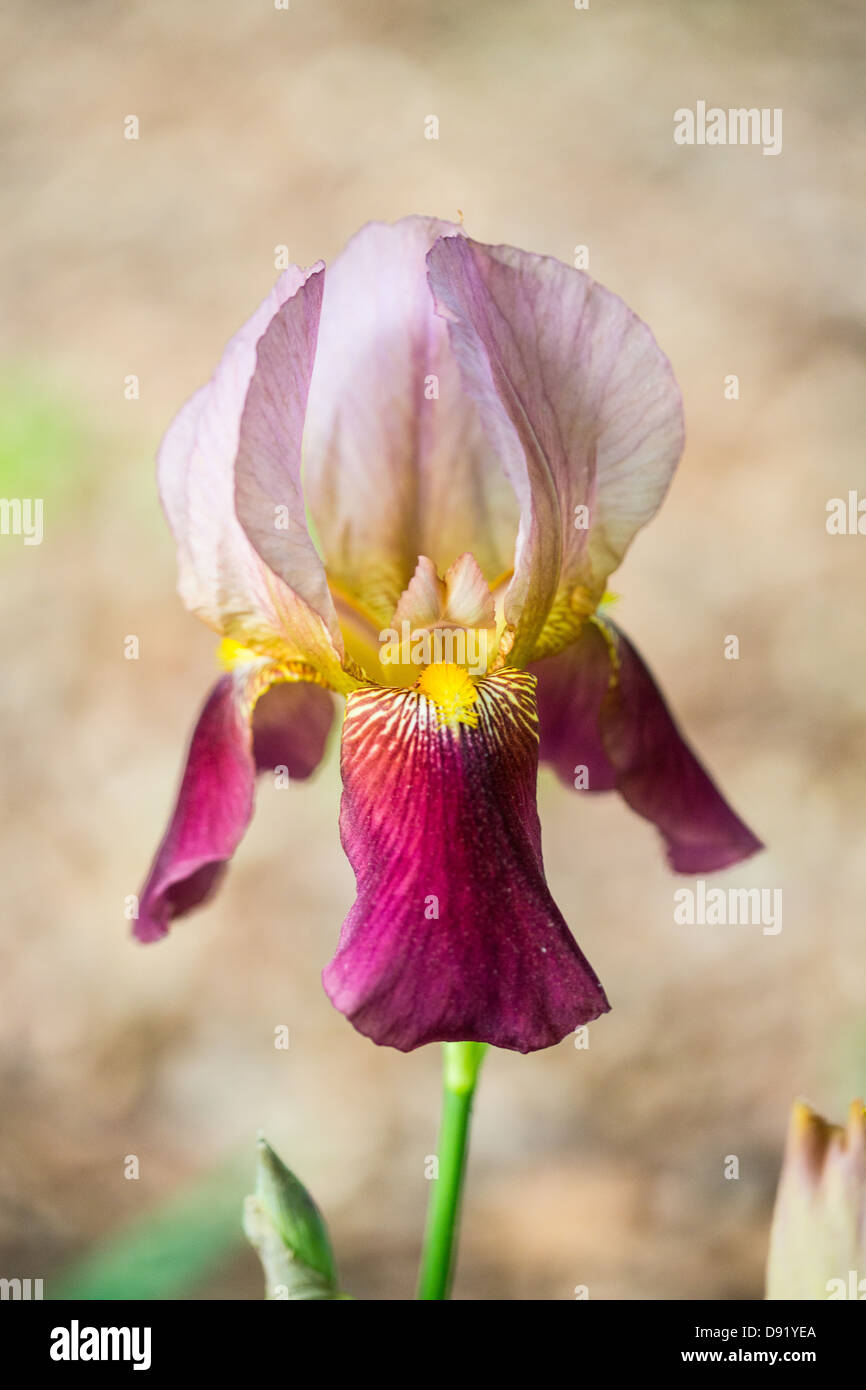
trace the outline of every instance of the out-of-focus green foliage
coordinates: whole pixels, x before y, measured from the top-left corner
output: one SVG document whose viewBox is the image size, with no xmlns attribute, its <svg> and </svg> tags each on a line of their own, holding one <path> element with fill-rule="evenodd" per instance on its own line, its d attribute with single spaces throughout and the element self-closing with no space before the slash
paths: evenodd
<svg viewBox="0 0 866 1390">
<path fill-rule="evenodd" d="M 3 373 L 0 382 L 0 496 L 39 496 L 56 500 L 79 491 L 86 482 L 93 453 L 88 428 L 77 407 L 28 373 Z"/>
<path fill-rule="evenodd" d="M 213 1275 L 214 1268 L 245 1245 L 239 1217 L 241 1197 L 247 1180 L 247 1164 L 232 1163 L 134 1224 L 115 1234 L 58 1278 L 46 1281 L 45 1294 L 50 1299 L 91 1300 L 171 1300 L 194 1291 L 197 1285 Z"/>
</svg>

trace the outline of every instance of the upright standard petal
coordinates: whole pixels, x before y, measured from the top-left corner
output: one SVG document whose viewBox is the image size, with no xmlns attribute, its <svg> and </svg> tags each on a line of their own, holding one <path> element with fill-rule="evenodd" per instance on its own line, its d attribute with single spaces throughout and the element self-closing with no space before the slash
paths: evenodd
<svg viewBox="0 0 866 1390">
<path fill-rule="evenodd" d="M 168 431 L 159 453 L 160 494 L 178 549 L 179 590 L 188 608 L 220 633 L 275 658 L 308 660 L 338 688 L 352 688 L 341 673 L 342 640 L 321 565 L 303 524 L 303 511 L 290 496 L 286 520 L 269 505 L 252 531 L 257 539 L 268 526 L 290 562 L 274 570 L 276 547 L 263 546 L 264 560 L 246 534 L 235 511 L 235 474 L 244 423 L 244 464 L 264 471 L 267 448 L 279 447 L 284 453 L 286 473 L 298 476 L 306 394 L 312 369 L 322 285 L 322 269 L 304 272 L 294 267 L 284 273 L 267 299 L 227 346 L 213 379 L 185 405 Z M 273 384 L 275 360 L 278 356 L 287 387 L 278 399 Z M 259 342 L 263 340 L 261 371 L 264 381 L 256 383 Z M 260 480 L 259 470 L 253 472 L 250 488 Z"/>
<path fill-rule="evenodd" d="M 577 641 L 564 651 L 537 663 L 540 758 L 551 763 L 564 782 L 591 790 L 617 789 L 634 811 L 654 823 L 663 836 L 672 868 L 682 873 L 711 872 L 734 864 L 761 849 L 763 845 L 728 805 L 680 733 L 659 690 L 635 648 L 607 618 L 602 625 L 587 623 Z"/>
<path fill-rule="evenodd" d="M 349 695 L 343 731 L 341 837 L 357 879 L 357 899 L 344 923 L 336 956 L 324 973 L 325 989 L 335 1005 L 372 1041 L 406 1051 L 433 1041 L 477 1040 L 524 1052 L 548 1046 L 609 1009 L 605 994 L 553 901 L 544 878 L 536 804 L 537 734 L 533 676 L 507 669 L 474 683 L 453 668 L 428 668 L 416 690 L 365 689 Z M 451 700 L 442 698 L 452 675 Z"/>
<path fill-rule="evenodd" d="M 159 939 L 167 933 L 172 921 L 211 898 L 252 816 L 256 772 L 283 766 L 292 778 L 308 778 L 321 759 L 333 715 L 333 699 L 326 690 L 308 681 L 283 681 L 278 669 L 260 662 L 224 675 L 212 689 L 195 726 L 174 811 L 139 899 L 139 914 L 133 932 L 143 943 Z"/>
<path fill-rule="evenodd" d="M 328 270 L 305 435 L 304 490 L 333 583 L 365 604 L 378 627 L 387 627 L 401 594 L 411 580 L 419 555 L 427 555 L 441 573 L 462 553 L 471 550 L 489 582 L 511 567 L 518 517 L 515 495 L 481 430 L 475 403 L 465 394 L 444 323 L 435 313 L 427 282 L 425 255 L 437 237 L 460 237 L 459 226 L 415 216 L 392 225 L 370 224 L 362 229 Z"/>
<path fill-rule="evenodd" d="M 505 599 L 505 615 L 513 640 L 509 657 L 517 665 L 567 644 L 600 600 L 607 576 L 619 563 L 636 531 L 652 516 L 662 500 L 683 448 L 681 399 L 669 364 L 647 328 L 620 299 L 582 273 L 555 260 L 504 247 L 483 246 L 466 238 L 439 239 L 428 256 L 431 288 L 448 325 L 467 391 L 477 399 L 487 432 L 513 483 L 522 507 L 514 576 Z"/>
</svg>

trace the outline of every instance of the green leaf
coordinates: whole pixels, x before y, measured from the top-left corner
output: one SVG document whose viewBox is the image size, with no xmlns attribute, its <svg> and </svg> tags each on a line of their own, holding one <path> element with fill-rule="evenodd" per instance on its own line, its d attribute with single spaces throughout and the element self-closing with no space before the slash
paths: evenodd
<svg viewBox="0 0 866 1390">
<path fill-rule="evenodd" d="M 186 1296 L 242 1247 L 242 1236 L 237 1226 L 237 1203 L 243 1177 L 235 1160 L 161 1206 L 113 1234 L 45 1285 L 48 1298 L 66 1300 L 170 1300 Z"/>
</svg>

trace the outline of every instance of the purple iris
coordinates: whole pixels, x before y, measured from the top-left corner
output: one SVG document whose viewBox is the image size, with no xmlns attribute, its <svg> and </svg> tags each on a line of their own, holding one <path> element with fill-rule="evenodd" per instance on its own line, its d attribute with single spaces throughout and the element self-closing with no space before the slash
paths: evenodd
<svg viewBox="0 0 866 1390">
<path fill-rule="evenodd" d="M 548 1046 L 609 1009 L 605 994 L 550 895 L 544 875 L 535 795 L 539 755 L 570 784 L 579 765 L 590 791 L 617 789 L 633 809 L 658 825 L 673 869 L 694 874 L 723 868 L 754 852 L 761 844 L 728 806 L 680 736 L 639 654 L 610 620 L 604 601 L 608 577 L 663 499 L 683 447 L 682 403 L 670 366 L 646 327 L 623 302 L 580 272 L 552 259 L 475 242 L 452 224 L 412 217 L 394 225 L 365 226 L 329 270 L 291 268 L 228 346 L 212 380 L 186 404 L 168 431 L 159 458 L 160 493 L 178 547 L 181 598 L 222 637 L 224 673 L 209 695 L 195 729 L 175 810 L 140 898 L 137 937 L 159 940 L 173 920 L 210 898 L 252 815 L 256 773 L 275 768 L 305 779 L 320 762 L 338 696 L 343 696 L 341 839 L 357 878 L 357 895 L 323 982 L 334 1004 L 373 1041 L 406 1050 L 437 1040 L 478 1040 L 524 1052 Z"/>
</svg>

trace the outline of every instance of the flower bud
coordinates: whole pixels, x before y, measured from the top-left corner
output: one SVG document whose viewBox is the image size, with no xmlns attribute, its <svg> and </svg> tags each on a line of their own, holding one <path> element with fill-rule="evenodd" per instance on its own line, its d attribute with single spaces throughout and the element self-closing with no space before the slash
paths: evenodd
<svg viewBox="0 0 866 1390">
<path fill-rule="evenodd" d="M 338 1289 L 336 1266 L 324 1218 L 307 1190 L 284 1164 L 263 1138 L 259 1136 L 256 1192 L 245 1199 L 243 1221 L 245 1234 L 257 1252 L 264 1270 L 267 1300 L 326 1300 L 343 1298 Z"/>
<path fill-rule="evenodd" d="M 802 1101 L 794 1103 L 772 1225 L 767 1273 L 767 1298 L 771 1300 L 794 1299 L 803 1300 L 866 1299 L 866 1114 L 862 1100 L 851 1103 L 846 1127 L 829 1124 Z"/>
</svg>

